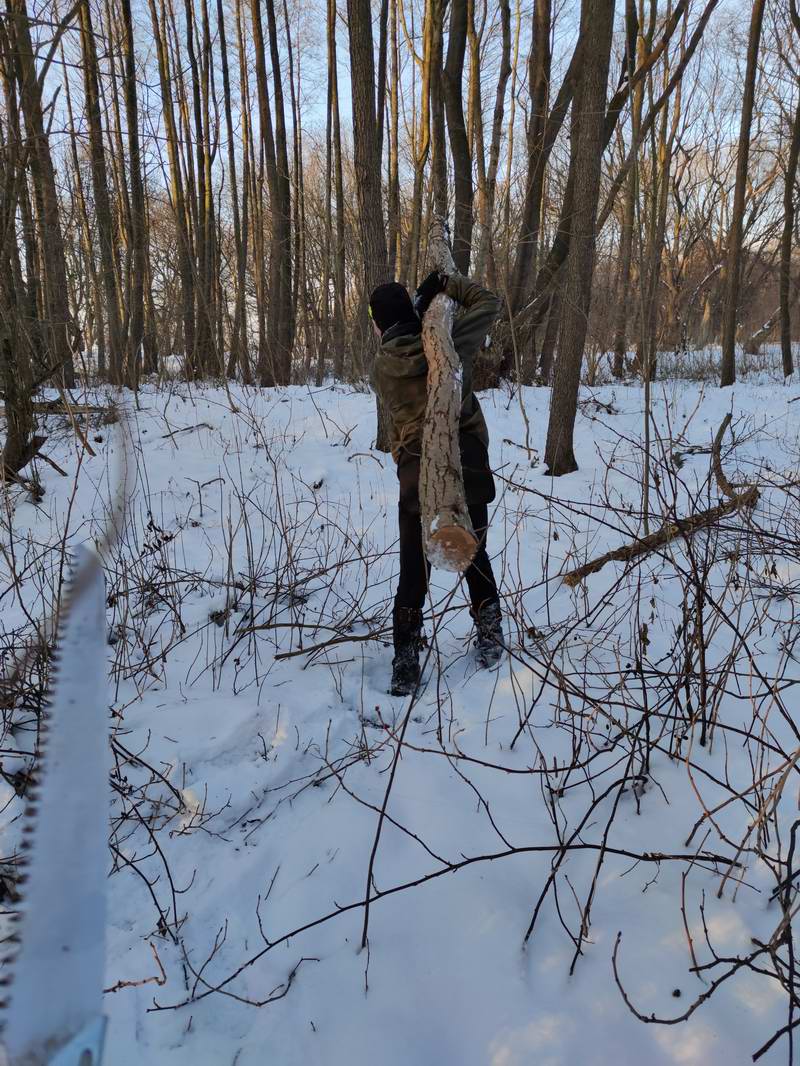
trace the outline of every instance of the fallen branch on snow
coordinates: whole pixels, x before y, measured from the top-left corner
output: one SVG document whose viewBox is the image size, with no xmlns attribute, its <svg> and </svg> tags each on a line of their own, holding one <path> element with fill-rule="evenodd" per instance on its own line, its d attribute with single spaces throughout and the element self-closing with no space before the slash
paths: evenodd
<svg viewBox="0 0 800 1066">
<path fill-rule="evenodd" d="M 569 587 L 576 587 L 588 576 L 601 570 L 607 563 L 615 561 L 629 562 L 656 551 L 681 535 L 689 536 L 714 524 L 727 515 L 744 508 L 754 508 L 760 496 L 757 487 L 751 486 L 739 492 L 735 491 L 724 472 L 721 465 L 720 450 L 722 438 L 731 421 L 731 415 L 727 413 L 717 433 L 711 450 L 713 470 L 720 489 L 727 498 L 723 503 L 685 518 L 665 523 L 656 532 L 613 550 L 565 574 L 562 581 Z"/>
</svg>

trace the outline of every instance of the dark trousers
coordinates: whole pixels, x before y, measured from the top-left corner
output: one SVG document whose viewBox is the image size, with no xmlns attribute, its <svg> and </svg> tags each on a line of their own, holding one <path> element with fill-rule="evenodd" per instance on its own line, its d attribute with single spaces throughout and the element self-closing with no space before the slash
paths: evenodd
<svg viewBox="0 0 800 1066">
<path fill-rule="evenodd" d="M 412 609 L 421 609 L 424 603 L 430 574 L 430 566 L 424 556 L 420 513 L 416 510 L 408 510 L 401 501 L 399 509 L 400 575 L 395 601 L 395 608 Z M 486 550 L 486 537 L 488 525 L 488 505 L 483 503 L 470 506 L 469 513 L 475 532 L 479 539 L 479 546 L 475 558 L 465 574 L 472 605 L 477 607 L 488 601 L 497 601 L 499 597 L 495 580 Z"/>
</svg>

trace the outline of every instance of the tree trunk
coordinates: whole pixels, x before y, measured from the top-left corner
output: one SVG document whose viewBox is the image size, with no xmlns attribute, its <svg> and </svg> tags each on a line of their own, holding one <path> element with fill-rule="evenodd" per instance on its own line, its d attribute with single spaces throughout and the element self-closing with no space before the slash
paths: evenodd
<svg viewBox="0 0 800 1066">
<path fill-rule="evenodd" d="M 629 305 L 635 212 L 638 194 L 638 167 L 633 165 L 625 183 L 619 258 L 619 272 L 617 276 L 613 347 L 613 373 L 616 378 L 622 378 L 625 368 L 625 356 L 628 348 L 627 339 L 627 325 L 629 314 Z M 635 0 L 626 0 L 626 13 L 627 46 L 625 55 L 628 62 L 627 69 L 623 71 L 623 76 L 631 79 L 634 68 L 634 55 L 640 63 L 645 51 L 642 35 L 638 32 L 639 20 L 636 11 Z M 641 124 L 643 105 L 644 83 L 640 82 L 634 89 L 631 112 L 632 141 L 636 139 Z"/>
<path fill-rule="evenodd" d="M 553 292 L 549 307 L 547 324 L 541 350 L 539 366 L 539 377 L 543 385 L 549 385 L 552 380 L 556 343 L 558 337 L 561 309 L 560 289 L 557 285 Z"/>
<path fill-rule="evenodd" d="M 0 457 L 0 483 L 3 479 L 4 472 L 16 474 L 31 458 L 34 425 L 30 365 L 26 343 L 19 333 L 13 316 L 0 315 L 0 386 L 3 392 L 5 409 L 6 437 Z"/>
<path fill-rule="evenodd" d="M 192 0 L 184 0 L 185 22 L 184 28 L 189 72 L 191 79 L 191 98 L 194 126 L 189 116 L 188 107 L 183 99 L 181 106 L 185 129 L 184 140 L 187 156 L 187 187 L 191 218 L 192 248 L 192 267 L 194 275 L 196 305 L 194 355 L 192 365 L 192 374 L 198 376 L 208 373 L 211 364 L 210 353 L 212 333 L 209 318 L 209 293 L 211 278 L 208 256 L 206 201 L 206 151 L 199 70 L 194 47 L 195 19 Z M 184 88 L 183 77 L 183 61 L 176 66 L 176 74 L 182 93 Z"/>
<path fill-rule="evenodd" d="M 619 192 L 626 179 L 643 139 L 678 85 L 702 38 L 709 20 L 720 0 L 707 0 L 706 6 L 678 63 L 664 92 L 651 106 L 631 146 L 625 162 L 614 179 L 596 223 L 596 231 L 600 231 L 610 215 Z M 573 214 L 572 189 L 569 181 L 564 196 L 559 226 L 550 249 L 538 270 L 529 308 L 534 322 L 540 322 L 547 310 L 550 290 L 567 258 L 569 250 L 569 220 Z M 572 94 L 568 84 L 573 71 L 576 75 L 582 68 L 582 41 L 587 39 L 581 34 L 558 98 L 550 112 L 545 139 L 545 154 L 549 155 L 552 146 L 551 133 L 557 130 L 563 117 L 562 108 L 567 106 Z M 652 49 L 634 73 L 632 81 L 634 89 L 663 54 L 687 8 L 687 0 L 679 0 L 666 22 L 658 44 Z M 608 107 L 603 127 L 603 148 L 609 145 L 632 84 L 626 80 L 615 93 Z M 517 275 L 519 256 L 514 270 Z"/>
<path fill-rule="evenodd" d="M 336 0 L 328 0 L 328 64 L 330 84 L 330 103 L 333 134 L 333 160 L 336 203 L 336 225 L 333 255 L 333 357 L 334 377 L 341 379 L 344 371 L 345 341 L 345 283 L 346 271 L 344 215 L 345 211 L 342 152 L 337 63 L 336 26 Z"/>
<path fill-rule="evenodd" d="M 421 58 L 414 55 L 415 62 L 421 71 L 419 114 L 414 116 L 416 135 L 413 139 L 413 156 L 414 176 L 411 209 L 411 223 L 401 277 L 403 284 L 415 285 L 417 279 L 422 223 L 422 208 L 425 169 L 430 149 L 430 93 L 431 61 L 433 38 L 432 0 L 426 0 L 423 21 L 423 49 Z M 414 42 L 408 41 L 412 48 Z"/>
<path fill-rule="evenodd" d="M 741 276 L 741 259 L 744 209 L 746 192 L 751 126 L 758 66 L 758 56 L 765 0 L 754 0 L 751 14 L 743 99 L 739 135 L 733 210 L 728 242 L 728 250 L 725 272 L 725 291 L 722 322 L 722 351 L 720 384 L 724 387 L 735 383 L 735 348 L 737 317 Z"/>
<path fill-rule="evenodd" d="M 400 271 L 401 249 L 402 242 L 400 212 L 399 158 L 399 112 L 400 80 L 397 23 L 397 0 L 391 0 L 390 9 L 391 37 L 391 77 L 389 97 L 390 123 L 388 146 L 388 245 L 389 269 L 392 276 L 397 277 Z"/>
<path fill-rule="evenodd" d="M 490 257 L 493 263 L 493 242 L 492 238 L 495 203 L 507 85 L 512 72 L 511 53 L 511 26 L 510 5 L 508 0 L 499 0 L 502 34 L 501 60 L 496 89 L 489 154 L 489 161 L 484 192 L 481 196 L 479 207 L 479 239 L 473 272 L 479 279 L 484 277 Z"/>
<path fill-rule="evenodd" d="M 790 376 L 794 371 L 791 341 L 791 323 L 790 304 L 792 243 L 795 217 L 794 194 L 798 169 L 798 160 L 800 156 L 800 97 L 799 95 L 794 117 L 790 150 L 785 179 L 783 200 L 784 212 L 781 247 L 779 283 L 780 303 L 780 330 L 783 371 L 785 377 Z"/>
<path fill-rule="evenodd" d="M 163 111 L 170 169 L 170 180 L 171 203 L 177 235 L 178 271 L 181 283 L 184 368 L 190 377 L 196 364 L 195 298 L 195 285 L 182 170 L 173 104 L 173 87 L 171 83 L 169 60 L 167 49 L 166 28 L 160 23 L 155 0 L 149 0 L 152 28 L 156 44 Z"/>
<path fill-rule="evenodd" d="M 516 314 L 521 308 L 530 287 L 529 279 L 535 269 L 545 172 L 550 150 L 555 137 L 548 137 L 548 127 L 560 127 L 571 99 L 580 61 L 580 41 L 576 48 L 549 121 L 547 111 L 550 88 L 552 0 L 535 0 L 533 16 L 533 33 L 529 66 L 529 81 L 531 96 L 531 110 L 527 134 L 528 164 L 522 215 L 513 272 L 510 281 L 508 299 L 512 314 Z"/>
<path fill-rule="evenodd" d="M 431 128 L 434 210 L 438 217 L 446 218 L 448 214 L 448 194 L 447 154 L 445 139 L 445 119 L 443 101 L 443 31 L 445 0 L 430 0 L 432 16 L 431 65 L 430 84 Z"/>
<path fill-rule="evenodd" d="M 138 125 L 139 121 L 133 31 L 130 0 L 120 0 L 123 26 L 122 47 L 124 63 L 124 91 L 128 141 L 130 186 L 130 255 L 131 259 L 130 288 L 127 295 L 129 316 L 125 375 L 128 385 L 135 388 L 138 382 L 145 328 L 144 288 L 147 264 L 145 203 L 140 142 Z"/>
<path fill-rule="evenodd" d="M 630 289 L 635 205 L 636 199 L 636 183 L 633 169 L 627 179 L 625 187 L 622 224 L 620 237 L 619 270 L 617 278 L 613 341 L 613 375 L 619 379 L 623 377 L 625 369 L 625 357 L 627 350 L 627 324 L 629 312 L 628 304 Z"/>
<path fill-rule="evenodd" d="M 311 352 L 311 331 L 309 321 L 309 284 L 306 253 L 307 235 L 305 208 L 305 184 L 303 154 L 303 141 L 299 99 L 301 87 L 301 51 L 297 52 L 297 81 L 295 85 L 295 63 L 287 0 L 283 0 L 283 8 L 289 76 L 290 98 L 292 121 L 293 163 L 294 244 L 295 282 L 290 303 L 292 328 L 289 353 L 289 369 L 291 374 L 291 352 L 296 336 L 298 303 L 302 310 L 303 338 L 308 360 Z M 310 371 L 306 367 L 306 381 Z"/>
<path fill-rule="evenodd" d="M 510 103 L 507 130 L 507 143 L 502 218 L 503 228 L 502 284 L 497 286 L 497 264 L 495 259 L 495 288 L 499 287 L 508 296 L 511 286 L 511 213 L 512 191 L 512 173 L 515 145 L 514 133 L 515 129 L 520 44 L 522 24 L 521 4 L 517 3 L 516 11 L 511 80 Z"/>
<path fill-rule="evenodd" d="M 278 324 L 277 309 L 282 301 L 280 260 L 283 254 L 283 233 L 279 216 L 281 199 L 272 118 L 270 109 L 265 50 L 260 0 L 250 0 L 253 35 L 261 147 L 260 160 L 266 172 L 270 204 L 270 235 L 269 286 L 264 275 L 264 255 L 257 250 L 258 268 L 262 273 L 260 281 L 260 300 L 261 310 L 260 329 L 264 331 L 264 337 L 260 336 L 258 374 L 261 387 L 272 387 L 282 382 L 280 368 L 277 364 L 278 348 L 277 334 Z M 263 223 L 263 209 L 256 224 L 256 230 L 261 232 Z"/>
<path fill-rule="evenodd" d="M 674 148 L 682 113 L 682 85 L 678 84 L 670 118 L 668 102 L 662 112 L 658 141 L 653 134 L 651 148 L 650 221 L 648 236 L 647 254 L 642 256 L 642 285 L 640 366 L 648 384 L 655 377 L 659 334 L 658 325 L 658 296 L 664 253 L 671 176 Z M 669 56 L 664 57 L 663 83 L 669 83 Z"/>
<path fill-rule="evenodd" d="M 100 261 L 105 299 L 105 316 L 108 328 L 110 363 L 110 379 L 114 385 L 123 385 L 123 350 L 117 277 L 118 271 L 115 252 L 116 244 L 109 193 L 100 106 L 96 47 L 88 0 L 82 0 L 79 11 L 85 97 L 89 131 L 90 153 L 95 212 L 100 250 Z"/>
<path fill-rule="evenodd" d="M 468 0 L 467 15 L 467 38 L 469 50 L 467 141 L 470 158 L 475 163 L 476 197 L 479 205 L 485 204 L 487 195 L 487 183 L 485 141 L 483 114 L 482 58 L 481 51 L 488 10 L 484 5 L 480 25 L 476 25 L 476 0 Z M 471 213 L 469 221 L 470 249 L 473 239 L 473 219 Z"/>
<path fill-rule="evenodd" d="M 466 503 L 460 457 L 459 428 L 462 398 L 460 384 L 460 362 L 451 339 L 455 302 L 443 293 L 433 299 L 423 319 L 422 340 L 428 365 L 427 382 L 427 402 L 422 441 L 419 486 L 421 516 L 425 551 L 431 565 L 447 570 L 461 572 L 468 568 L 478 547 Z M 455 267 L 442 220 L 435 220 L 430 239 L 432 257 L 442 273 L 455 273 Z"/>
<path fill-rule="evenodd" d="M 368 0 L 347 0 L 350 42 L 355 184 L 364 261 L 364 281 L 367 294 L 377 285 L 388 280 L 386 235 L 383 218 L 379 140 L 376 110 L 371 8 Z"/>
<path fill-rule="evenodd" d="M 248 382 L 250 375 L 247 345 L 246 315 L 245 310 L 247 247 L 242 235 L 233 123 L 226 31 L 222 0 L 217 0 L 217 20 L 220 39 L 219 49 L 222 68 L 228 163 L 236 261 L 236 284 L 234 314 L 231 330 L 230 355 L 227 370 L 228 376 L 232 376 L 237 367 L 243 381 Z"/>
<path fill-rule="evenodd" d="M 559 476 L 577 469 L 573 446 L 573 436 L 581 369 L 588 319 L 594 262 L 596 214 L 599 195 L 602 156 L 605 144 L 605 114 L 615 0 L 582 0 L 581 35 L 586 40 L 584 62 L 573 105 L 570 169 L 574 175 L 569 247 L 564 288 L 557 361 L 544 459 L 552 476 Z"/>
<path fill-rule="evenodd" d="M 15 112 L 9 112 L 8 137 L 0 128 L 0 251 L 9 250 L 0 257 L 0 390 L 4 398 L 6 438 L 0 456 L 0 483 L 4 471 L 13 475 L 28 461 L 34 448 L 33 437 L 34 427 L 29 334 L 28 325 L 34 325 L 24 307 L 28 299 L 22 273 L 14 230 L 20 191 L 24 189 L 24 181 L 27 146 L 19 134 L 19 120 Z M 9 41 L 4 28 L 0 27 L 0 76 L 3 86 L 6 106 L 15 103 Z"/>
<path fill-rule="evenodd" d="M 467 0 L 451 0 L 448 47 L 443 76 L 444 99 L 451 152 L 453 162 L 454 206 L 453 258 L 459 272 L 466 275 L 469 271 L 473 217 L 472 161 L 467 136 L 463 107 L 463 72 L 467 35 Z"/>
<path fill-rule="evenodd" d="M 349 27 L 354 150 L 354 166 L 360 234 L 362 243 L 364 270 L 364 293 L 362 306 L 366 307 L 366 299 L 373 288 L 389 279 L 382 199 L 380 155 L 376 103 L 371 11 L 370 0 L 347 0 Z M 389 444 L 386 420 L 381 409 L 380 401 L 376 401 L 376 449 L 388 452 Z M 371 343 L 368 350 L 370 363 L 374 355 L 374 347 Z"/>
<path fill-rule="evenodd" d="M 291 187 L 280 63 L 274 5 L 274 0 L 266 0 L 273 81 L 273 93 L 275 112 L 275 129 L 276 193 L 270 205 L 275 233 L 274 247 L 278 255 L 273 276 L 274 287 L 270 306 L 271 332 L 274 347 L 272 355 L 278 384 L 289 384 L 291 377 L 291 364 L 294 335 L 294 322 L 292 288 Z"/>
<path fill-rule="evenodd" d="M 744 352 L 749 355 L 755 356 L 760 353 L 761 347 L 766 338 L 778 322 L 781 314 L 781 308 L 779 305 L 773 312 L 765 322 L 748 337 L 743 343 Z"/>
<path fill-rule="evenodd" d="M 35 54 L 30 32 L 30 21 L 25 0 L 8 0 L 9 23 L 13 28 L 14 59 L 19 87 L 20 108 L 24 117 L 27 137 L 31 145 L 28 159 L 34 191 L 44 280 L 45 327 L 48 344 L 47 360 L 50 365 L 59 365 L 65 385 L 74 386 L 75 377 L 69 337 L 72 325 L 69 307 L 66 261 L 54 169 L 44 122 L 41 85 L 34 61 Z"/>
</svg>

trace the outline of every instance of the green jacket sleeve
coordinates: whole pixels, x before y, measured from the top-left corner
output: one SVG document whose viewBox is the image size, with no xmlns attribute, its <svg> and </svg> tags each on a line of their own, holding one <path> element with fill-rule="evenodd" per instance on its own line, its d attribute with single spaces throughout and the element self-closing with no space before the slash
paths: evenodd
<svg viewBox="0 0 800 1066">
<path fill-rule="evenodd" d="M 483 288 L 476 282 L 466 277 L 455 275 L 449 277 L 445 293 L 462 306 L 464 310 L 456 316 L 453 326 L 452 335 L 455 349 L 461 360 L 471 357 L 481 348 L 488 333 L 500 310 L 500 301 L 494 294 Z"/>
</svg>

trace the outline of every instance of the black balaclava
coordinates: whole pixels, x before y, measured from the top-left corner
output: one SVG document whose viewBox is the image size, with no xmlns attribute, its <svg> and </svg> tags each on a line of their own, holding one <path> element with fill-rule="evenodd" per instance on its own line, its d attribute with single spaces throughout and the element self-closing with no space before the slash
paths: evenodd
<svg viewBox="0 0 800 1066">
<path fill-rule="evenodd" d="M 372 291 L 369 301 L 372 319 L 382 333 L 398 323 L 413 322 L 418 319 L 408 292 L 404 286 L 396 282 L 390 282 L 378 286 Z"/>
</svg>

